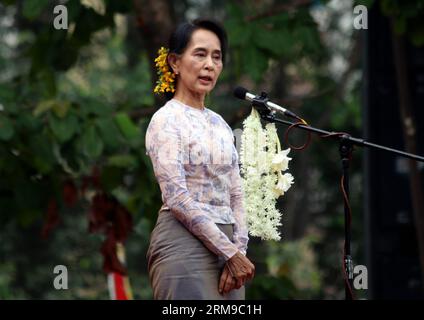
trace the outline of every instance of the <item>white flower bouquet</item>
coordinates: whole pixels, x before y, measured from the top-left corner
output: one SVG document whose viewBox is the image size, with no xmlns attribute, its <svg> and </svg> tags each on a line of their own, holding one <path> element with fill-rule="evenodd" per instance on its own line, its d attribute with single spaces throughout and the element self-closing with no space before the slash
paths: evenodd
<svg viewBox="0 0 424 320">
<path fill-rule="evenodd" d="M 243 121 L 243 132 L 241 138 L 240 155 L 242 182 L 243 180 L 244 206 L 246 211 L 249 234 L 253 236 L 259 237 L 264 240 L 280 240 L 280 234 L 278 228 L 281 224 L 281 214 L 276 207 L 276 201 L 281 196 L 289 189 L 294 182 L 293 176 L 289 173 L 282 173 L 288 170 L 288 165 L 291 158 L 287 157 L 290 149 L 282 150 L 276 128 L 275 123 L 267 123 L 264 130 L 261 123 L 260 116 L 256 109 L 252 108 L 251 114 Z"/>
</svg>

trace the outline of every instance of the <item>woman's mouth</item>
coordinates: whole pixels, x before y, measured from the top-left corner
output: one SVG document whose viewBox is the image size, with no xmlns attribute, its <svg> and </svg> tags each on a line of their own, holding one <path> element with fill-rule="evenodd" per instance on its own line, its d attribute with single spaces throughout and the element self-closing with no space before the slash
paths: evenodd
<svg viewBox="0 0 424 320">
<path fill-rule="evenodd" d="M 208 76 L 201 76 L 200 78 L 199 76 L 200 83 L 208 85 L 209 84 L 212 82 L 212 78 Z"/>
</svg>

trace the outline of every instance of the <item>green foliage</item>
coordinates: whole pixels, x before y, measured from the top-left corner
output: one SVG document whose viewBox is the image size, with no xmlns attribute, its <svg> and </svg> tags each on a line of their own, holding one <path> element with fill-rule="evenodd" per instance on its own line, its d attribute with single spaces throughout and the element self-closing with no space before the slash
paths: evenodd
<svg viewBox="0 0 424 320">
<path fill-rule="evenodd" d="M 250 299 L 292 299 L 301 298 L 303 299 L 316 297 L 322 285 L 321 274 L 318 268 L 318 261 L 313 250 L 313 245 L 318 241 L 311 237 L 306 237 L 301 240 L 297 241 L 271 242 L 261 245 L 267 249 L 266 262 L 267 272 L 255 277 L 248 291 Z"/>
<path fill-rule="evenodd" d="M 355 0 L 354 3 L 354 5 L 363 5 L 367 7 L 367 8 L 371 8 L 371 7 L 375 2 L 375 0 Z"/>
<path fill-rule="evenodd" d="M 394 30 L 400 35 L 405 34 L 415 46 L 419 46 L 420 47 L 424 45 L 424 1 L 420 0 L 412 2 L 404 2 L 393 0 L 382 0 L 380 3 L 381 11 L 387 16 L 393 18 L 394 24 Z"/>
<path fill-rule="evenodd" d="M 70 176 L 78 181 L 91 171 L 93 164 L 104 164 L 111 168 L 120 168 L 121 176 L 129 171 L 138 170 L 139 154 L 134 152 L 135 148 L 139 149 L 143 144 L 144 138 L 136 124 L 126 114 L 130 109 L 141 106 L 134 103 L 141 92 L 143 96 L 140 103 L 149 103 L 153 101 L 150 91 L 151 85 L 145 60 L 135 66 L 134 70 L 128 71 L 122 63 L 112 63 L 117 54 L 122 55 L 123 44 L 119 35 L 110 35 L 104 43 L 106 57 L 101 50 L 102 59 L 109 59 L 114 69 L 104 71 L 109 77 L 112 72 L 117 74 L 110 81 L 111 85 L 119 81 L 124 84 L 120 89 L 126 96 L 118 92 L 109 90 L 84 92 L 71 80 L 72 72 L 81 74 L 96 75 L 100 69 L 96 67 L 85 73 L 81 72 L 83 65 L 76 60 L 89 42 L 99 38 L 95 33 L 108 27 L 115 27 L 112 18 L 116 12 L 128 12 L 131 8 L 130 3 L 118 4 L 114 1 L 106 3 L 106 14 L 102 17 L 89 8 L 84 7 L 77 1 L 70 1 L 67 5 L 69 11 L 70 23 L 74 22 L 76 27 L 71 36 L 65 32 L 54 30 L 49 24 L 44 25 L 37 18 L 46 8 L 43 1 L 27 1 L 24 9 L 38 25 L 38 32 L 13 55 L 16 62 L 8 63 L 8 68 L 18 74 L 12 81 L 0 82 L 0 104 L 3 111 L 0 114 L 0 136 L 2 155 L 0 162 L 0 171 L 5 180 L 0 189 L 10 190 L 18 197 L 36 195 L 43 190 L 43 195 L 55 195 L 60 200 L 61 184 Z M 46 210 L 48 196 L 40 196 L 38 202 L 26 201 L 34 205 L 33 210 L 21 210 L 22 220 L 36 222 Z M 3 220 L 13 219 L 15 212 L 19 211 L 19 204 L 2 199 L 10 209 L 8 213 L 2 216 Z M 13 70 L 13 66 L 31 60 L 30 69 Z M 123 184 L 121 180 L 107 184 L 111 190 Z M 94 87 L 100 82 L 94 77 L 90 81 Z M 33 183 L 20 183 L 31 178 Z M 15 183 L 18 178 L 17 171 L 23 176 Z M 34 32 L 30 29 L 21 32 Z M 25 12 L 23 18 L 29 18 Z M 136 84 L 134 80 L 143 80 Z M 120 102 L 112 101 L 116 98 Z M 139 210 L 133 206 L 132 210 Z M 87 64 L 93 65 L 89 60 Z"/>
<path fill-rule="evenodd" d="M 270 59 L 291 61 L 294 59 L 299 59 L 299 56 L 305 56 L 314 59 L 321 57 L 323 49 L 319 37 L 316 25 L 306 8 L 298 9 L 293 15 L 286 12 L 276 14 L 269 17 L 263 17 L 255 19 L 251 21 L 246 21 L 246 17 L 249 16 L 247 7 L 239 5 L 234 2 L 229 2 L 227 5 L 228 19 L 224 22 L 229 34 L 229 42 L 234 52 L 233 58 L 233 62 L 237 67 L 237 75 L 243 74 L 249 74 L 252 79 L 257 83 L 261 81 L 264 73 L 268 68 Z"/>
<path fill-rule="evenodd" d="M 12 122 L 8 117 L 1 115 L 0 116 L 0 139 L 5 141 L 10 140 L 14 133 L 13 123 Z"/>
<path fill-rule="evenodd" d="M 118 126 L 125 138 L 129 140 L 133 140 L 140 136 L 139 130 L 138 129 L 131 120 L 126 113 L 119 113 L 115 115 L 115 120 Z"/>
<path fill-rule="evenodd" d="M 79 125 L 78 120 L 76 116 L 72 114 L 64 118 L 59 118 L 53 114 L 49 114 L 48 121 L 50 127 L 54 135 L 58 140 L 59 143 L 63 143 L 66 142 L 76 134 L 79 130 Z"/>
<path fill-rule="evenodd" d="M 28 0 L 23 2 L 23 16 L 31 20 L 39 16 L 43 9 L 48 5 L 49 1 L 50 0 Z"/>
<path fill-rule="evenodd" d="M 90 159 L 96 159 L 102 154 L 103 146 L 103 142 L 100 138 L 99 133 L 98 135 L 96 128 L 92 124 L 88 124 L 86 128 L 80 138 L 79 146 L 82 150 L 82 153 Z"/>
<path fill-rule="evenodd" d="M 105 148 L 113 152 L 117 151 L 121 145 L 125 142 L 125 140 L 115 121 L 114 121 L 108 117 L 104 117 L 96 119 L 95 123 L 100 134 L 101 138 L 105 144 Z"/>
</svg>

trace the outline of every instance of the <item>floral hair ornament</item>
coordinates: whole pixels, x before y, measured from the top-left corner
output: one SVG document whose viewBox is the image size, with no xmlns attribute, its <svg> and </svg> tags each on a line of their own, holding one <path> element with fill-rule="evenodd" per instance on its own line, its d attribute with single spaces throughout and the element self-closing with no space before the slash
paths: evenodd
<svg viewBox="0 0 424 320">
<path fill-rule="evenodd" d="M 169 51 L 167 48 L 161 47 L 158 51 L 158 55 L 155 61 L 155 65 L 158 69 L 157 73 L 159 77 L 156 83 L 156 87 L 154 89 L 154 93 L 158 94 L 168 92 L 175 92 L 175 73 L 168 67 L 167 59 Z"/>
<path fill-rule="evenodd" d="M 276 207 L 276 202 L 279 197 L 285 194 L 294 182 L 293 176 L 288 172 L 283 174 L 284 171 L 288 170 L 288 164 L 291 159 L 287 156 L 290 151 L 290 148 L 282 150 L 276 128 L 274 123 L 267 123 L 263 130 L 260 117 L 256 109 L 252 108 L 251 114 L 243 121 L 243 132 L 241 137 L 240 158 L 241 163 L 242 183 L 244 195 L 243 201 L 246 212 L 248 229 L 250 235 L 258 237 L 264 240 L 280 240 L 280 236 L 278 228 L 281 224 L 281 214 Z"/>
</svg>

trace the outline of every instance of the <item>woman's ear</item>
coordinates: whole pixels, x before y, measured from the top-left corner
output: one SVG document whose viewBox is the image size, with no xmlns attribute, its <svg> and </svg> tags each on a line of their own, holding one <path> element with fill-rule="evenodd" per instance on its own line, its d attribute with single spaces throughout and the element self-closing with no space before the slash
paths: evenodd
<svg viewBox="0 0 424 320">
<path fill-rule="evenodd" d="M 174 53 L 170 53 L 168 56 L 167 61 L 168 59 L 168 63 L 172 69 L 172 71 L 176 74 L 180 73 L 179 72 L 179 61 L 178 56 Z"/>
</svg>

